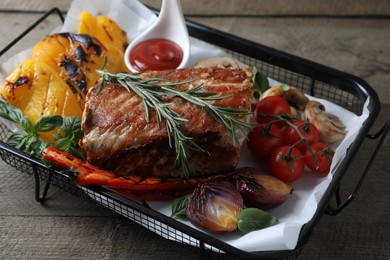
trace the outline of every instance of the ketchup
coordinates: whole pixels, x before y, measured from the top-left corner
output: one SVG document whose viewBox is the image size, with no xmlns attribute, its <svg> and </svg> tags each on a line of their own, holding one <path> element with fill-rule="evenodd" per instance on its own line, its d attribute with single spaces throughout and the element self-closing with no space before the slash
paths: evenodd
<svg viewBox="0 0 390 260">
<path fill-rule="evenodd" d="M 148 70 L 164 70 L 173 69 L 177 68 L 180 64 L 183 58 L 183 50 L 175 43 L 169 40 L 158 38 L 144 41 L 134 47 L 129 56 L 130 62 L 134 69 L 140 72 Z"/>
</svg>

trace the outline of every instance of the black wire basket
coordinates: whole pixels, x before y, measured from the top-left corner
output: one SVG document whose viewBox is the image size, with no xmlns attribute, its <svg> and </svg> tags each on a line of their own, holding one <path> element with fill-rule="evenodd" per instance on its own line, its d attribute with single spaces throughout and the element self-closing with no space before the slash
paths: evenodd
<svg viewBox="0 0 390 260">
<path fill-rule="evenodd" d="M 358 115 L 362 114 L 364 104 L 368 101 L 368 116 L 358 133 L 355 141 L 351 144 L 345 157 L 338 167 L 329 186 L 319 203 L 317 210 L 311 220 L 302 227 L 296 247 L 292 250 L 247 252 L 236 248 L 222 241 L 153 210 L 144 205 L 119 195 L 102 187 L 83 187 L 77 186 L 69 175 L 47 166 L 40 160 L 10 146 L 5 142 L 11 133 L 5 124 L 0 123 L 0 156 L 6 163 L 20 171 L 35 176 L 35 199 L 40 202 L 44 201 L 50 186 L 55 186 L 81 198 L 97 202 L 105 207 L 146 228 L 165 238 L 173 240 L 199 248 L 201 257 L 207 258 L 211 256 L 219 257 L 228 255 L 248 259 L 274 259 L 278 258 L 295 259 L 307 241 L 315 225 L 323 214 L 336 215 L 354 199 L 389 130 L 389 123 L 385 124 L 378 132 L 372 135 L 368 134 L 380 110 L 380 103 L 376 92 L 363 80 L 354 76 L 244 39 L 202 25 L 187 21 L 188 30 L 191 36 L 219 47 L 244 64 L 257 67 L 262 73 L 271 78 L 289 85 L 298 86 L 306 93 L 312 96 L 328 100 Z M 378 139 L 377 144 L 354 190 L 344 201 L 341 197 L 340 190 L 341 181 L 358 149 L 366 138 Z M 8 45 L 0 51 L 0 56 L 4 55 L 11 48 L 50 16 L 58 16 L 63 23 L 64 19 L 59 9 L 55 8 L 45 14 L 16 38 Z M 333 196 L 335 196 L 336 206 L 329 205 Z"/>
</svg>

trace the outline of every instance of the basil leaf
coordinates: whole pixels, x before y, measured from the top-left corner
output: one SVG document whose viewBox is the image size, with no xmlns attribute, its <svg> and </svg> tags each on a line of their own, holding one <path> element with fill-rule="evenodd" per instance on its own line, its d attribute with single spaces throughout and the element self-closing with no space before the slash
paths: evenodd
<svg viewBox="0 0 390 260">
<path fill-rule="evenodd" d="M 31 152 L 32 151 L 31 147 L 35 146 L 32 144 L 39 141 L 39 137 L 36 135 L 32 133 L 28 133 L 26 137 L 25 145 L 24 150 L 29 151 L 27 152 Z"/>
<path fill-rule="evenodd" d="M 23 115 L 20 109 L 0 100 L 0 116 L 15 123 L 20 124 L 23 130 L 13 133 L 7 141 L 10 145 L 18 149 L 25 151 L 40 158 L 42 152 L 49 144 L 39 139 L 38 132 L 48 132 L 60 127 L 65 136 L 63 137 L 57 133 L 53 134 L 56 140 L 55 147 L 68 152 L 82 159 L 85 157 L 80 150 L 76 148 L 80 139 L 82 138 L 83 134 L 81 130 L 81 117 L 72 116 L 63 118 L 58 115 L 43 116 L 36 121 L 35 125 L 32 124 L 31 120 Z"/>
<path fill-rule="evenodd" d="M 191 197 L 192 196 L 190 193 L 189 195 L 185 195 L 181 197 L 174 200 L 172 204 L 172 213 L 171 217 L 174 218 L 187 218 L 186 215 L 186 206 L 188 201 Z"/>
<path fill-rule="evenodd" d="M 76 142 L 83 137 L 83 133 L 81 130 L 81 117 L 77 116 L 67 116 L 69 117 L 64 117 L 61 129 L 64 135 L 64 137 L 73 137 L 73 138 Z"/>
<path fill-rule="evenodd" d="M 31 133 L 22 130 L 12 134 L 7 141 L 8 144 L 16 148 L 17 149 L 23 150 L 39 158 L 42 152 L 48 145 L 46 142 L 41 141 L 37 135 L 33 133 L 29 132 Z"/>
<path fill-rule="evenodd" d="M 24 130 L 28 133 L 30 133 L 34 132 L 34 127 L 32 123 L 28 117 L 23 117 L 21 120 L 20 124 Z"/>
<path fill-rule="evenodd" d="M 30 148 L 31 152 L 31 154 L 37 157 L 40 157 L 43 151 L 49 144 L 49 143 L 42 141 L 38 139 L 36 142 L 32 143 Z"/>
<path fill-rule="evenodd" d="M 57 148 L 64 151 L 67 151 L 72 144 L 71 140 L 67 138 L 61 138 L 57 140 L 56 140 L 55 144 L 53 145 Z"/>
<path fill-rule="evenodd" d="M 58 140 L 62 138 L 62 136 L 60 134 L 56 133 L 54 133 L 53 136 L 55 140 Z"/>
<path fill-rule="evenodd" d="M 77 146 L 77 142 L 75 142 L 71 139 L 67 138 L 61 138 L 57 140 L 56 141 L 54 145 L 57 148 L 61 150 L 69 153 L 83 160 L 85 159 L 84 154 L 75 146 Z"/>
<path fill-rule="evenodd" d="M 256 90 L 259 94 L 260 97 L 268 88 L 269 90 L 269 82 L 267 77 L 258 71 L 256 67 L 254 67 L 253 70 L 253 76 L 252 81 L 254 85 Z"/>
<path fill-rule="evenodd" d="M 20 109 L 5 102 L 0 100 L 0 116 L 12 122 L 16 123 L 21 124 L 22 120 L 24 117 Z"/>
<path fill-rule="evenodd" d="M 85 159 L 84 155 L 78 148 L 71 146 L 65 151 L 77 157 L 82 160 L 86 160 Z"/>
<path fill-rule="evenodd" d="M 18 149 L 22 149 L 20 148 L 25 146 L 25 145 L 27 134 L 27 132 L 23 130 L 19 131 L 18 131 L 12 134 L 7 141 L 7 143 L 13 147 L 17 148 Z"/>
<path fill-rule="evenodd" d="M 248 233 L 252 231 L 262 229 L 273 225 L 277 223 L 277 221 L 278 221 L 276 217 L 264 211 L 257 208 L 246 208 L 239 213 L 238 218 L 238 228 L 241 232 Z"/>
<path fill-rule="evenodd" d="M 62 125 L 63 119 L 61 116 L 57 115 L 51 115 L 49 116 L 44 116 L 38 119 L 35 124 L 34 127 L 37 132 L 48 132 L 53 130 L 61 126 Z"/>
</svg>

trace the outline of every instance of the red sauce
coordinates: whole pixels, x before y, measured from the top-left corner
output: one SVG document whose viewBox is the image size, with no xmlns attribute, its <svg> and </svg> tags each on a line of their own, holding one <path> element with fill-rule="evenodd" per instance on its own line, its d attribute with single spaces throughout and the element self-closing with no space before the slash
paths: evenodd
<svg viewBox="0 0 390 260">
<path fill-rule="evenodd" d="M 177 68 L 180 64 L 183 58 L 183 52 L 180 46 L 173 42 L 169 40 L 157 38 L 144 41 L 134 47 L 130 54 L 130 62 L 133 67 L 138 71 L 157 70 L 164 70 L 173 69 Z"/>
</svg>

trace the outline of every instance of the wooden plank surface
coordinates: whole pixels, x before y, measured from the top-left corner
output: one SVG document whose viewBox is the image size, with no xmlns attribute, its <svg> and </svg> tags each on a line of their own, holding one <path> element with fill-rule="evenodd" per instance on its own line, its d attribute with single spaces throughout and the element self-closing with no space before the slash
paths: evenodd
<svg viewBox="0 0 390 260">
<path fill-rule="evenodd" d="M 295 1 L 283 0 L 224 0 L 222 6 L 220 1 L 198 0 L 200 1 L 186 0 L 181 0 L 181 5 L 185 15 L 196 16 L 221 16 L 225 15 L 250 16 L 302 16 L 309 15 L 350 16 L 386 16 L 390 15 L 390 2 L 385 0 L 347 0 L 339 1 L 335 0 L 321 1 L 316 1 L 314 5 L 312 0 L 299 0 Z M 57 6 L 61 10 L 65 11 L 70 7 L 71 0 L 37 0 L 33 1 L 19 0 L 2 0 L 0 3 L 0 10 L 30 11 L 33 12 L 43 12 Z M 153 8 L 160 9 L 161 5 L 161 0 L 141 0 L 140 2 Z"/>
<path fill-rule="evenodd" d="M 244 16 L 248 15 L 255 16 L 277 16 L 316 15 L 390 15 L 390 2 L 381 0 L 366 1 L 362 0 L 349 0 L 339 1 L 335 0 L 325 1 L 316 1 L 314 5 L 312 0 L 299 0 L 295 1 L 283 0 L 229 0 L 221 2 L 217 1 L 202 0 L 198 1 L 186 0 L 181 0 L 182 9 L 186 15 L 209 16 L 233 15 Z M 161 1 L 157 0 L 142 0 L 141 2 L 152 7 L 159 9 L 161 5 Z"/>
<path fill-rule="evenodd" d="M 183 10 L 190 19 L 226 32 L 351 73 L 366 80 L 379 94 L 383 107 L 373 131 L 389 120 L 390 106 L 390 89 L 387 84 L 390 80 L 390 19 L 385 17 L 390 14 L 389 1 L 277 1 L 232 0 L 224 2 L 224 8 L 219 7 L 220 1 L 200 1 L 182 0 Z M 199 259 L 199 251 L 194 248 L 168 241 L 121 217 L 93 203 L 86 202 L 53 187 L 49 191 L 48 201 L 43 204 L 34 202 L 34 184 L 33 177 L 16 171 L 0 161 L 0 259 L 183 259 Z M 299 259 L 387 259 L 390 254 L 390 230 L 388 202 L 390 198 L 388 170 L 390 151 L 390 143 L 387 139 L 356 200 L 337 217 L 324 216 L 313 232 Z M 53 0 L 30 1 L 26 0 L 2 0 L 0 7 L 0 49 L 39 17 L 39 13 L 56 6 L 66 12 L 71 1 Z M 354 186 L 376 142 L 366 142 L 357 156 L 343 183 L 345 190 L 350 191 Z M 49 32 L 53 22 L 59 22 L 54 20 L 43 24 L 38 28 L 39 34 L 25 40 L 19 48 L 24 48 Z M 143 3 L 159 8 L 160 1 L 146 0 Z M 324 19 L 325 15 L 336 15 L 341 17 Z M 11 13 L 2 10 L 14 10 Z"/>
<path fill-rule="evenodd" d="M 70 0 L 35 0 L 31 1 L 21 0 L 4 0 L 0 1 L 0 10 L 3 11 L 27 12 L 45 12 L 55 7 L 56 7 L 63 11 L 67 11 L 69 9 L 71 2 Z"/>
</svg>

